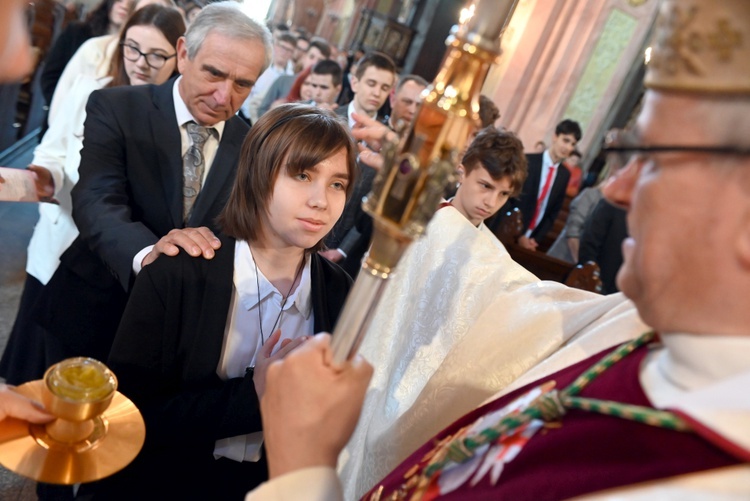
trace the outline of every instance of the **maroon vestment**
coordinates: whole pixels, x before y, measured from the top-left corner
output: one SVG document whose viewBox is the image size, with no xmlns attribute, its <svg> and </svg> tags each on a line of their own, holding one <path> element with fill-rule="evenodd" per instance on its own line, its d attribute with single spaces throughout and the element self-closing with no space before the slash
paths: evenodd
<svg viewBox="0 0 750 501">
<path fill-rule="evenodd" d="M 615 417 L 577 410 L 569 410 L 562 420 L 562 426 L 545 428 L 538 431 L 521 450 L 517 457 L 505 465 L 494 486 L 487 473 L 473 486 L 470 479 L 454 491 L 442 495 L 441 499 L 470 500 L 474 499 L 543 500 L 564 499 L 606 489 L 736 464 L 742 461 L 694 433 L 674 431 Z M 611 350 L 607 350 L 482 406 L 455 422 L 410 456 L 362 499 L 367 499 L 380 485 L 384 486 L 380 499 L 387 499 L 390 494 L 404 484 L 404 476 L 430 452 L 438 441 L 473 423 L 480 417 L 503 407 L 517 397 L 546 381 L 554 380 L 558 389 L 564 388 Z M 597 377 L 581 392 L 580 396 L 643 406 L 651 406 L 639 383 L 639 367 L 649 348 L 642 347 L 615 364 Z M 431 499 L 438 489 L 433 485 L 425 498 Z"/>
</svg>

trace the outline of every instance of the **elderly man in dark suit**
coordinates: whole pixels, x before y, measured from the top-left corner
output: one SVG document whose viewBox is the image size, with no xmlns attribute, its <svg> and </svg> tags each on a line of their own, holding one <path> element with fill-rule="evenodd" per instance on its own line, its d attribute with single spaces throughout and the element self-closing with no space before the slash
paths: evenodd
<svg viewBox="0 0 750 501">
<path fill-rule="evenodd" d="M 71 356 L 87 355 L 105 361 L 128 295 L 138 271 L 162 253 L 174 255 L 180 246 L 194 256 L 212 257 L 220 242 L 204 228 L 179 231 L 173 229 L 206 227 L 215 228 L 214 221 L 226 201 L 233 182 L 240 147 L 249 127 L 234 115 L 269 62 L 270 34 L 267 29 L 243 14 L 233 2 L 221 2 L 204 8 L 178 43 L 176 55 L 181 76 L 160 86 L 144 86 L 107 89 L 93 93 L 88 104 L 80 169 L 80 179 L 73 192 L 73 215 L 81 236 L 67 250 L 38 307 L 41 323 L 50 331 L 45 344 L 50 364 Z"/>
</svg>

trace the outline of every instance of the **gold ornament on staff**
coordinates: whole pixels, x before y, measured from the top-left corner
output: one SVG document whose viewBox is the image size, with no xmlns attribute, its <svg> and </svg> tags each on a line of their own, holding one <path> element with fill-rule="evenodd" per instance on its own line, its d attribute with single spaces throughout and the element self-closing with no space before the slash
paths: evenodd
<svg viewBox="0 0 750 501">
<path fill-rule="evenodd" d="M 40 482 L 68 485 L 95 481 L 113 474 L 125 467 L 137 456 L 145 441 L 145 425 L 141 414 L 132 402 L 117 391 L 117 378 L 103 363 L 91 358 L 78 357 L 64 360 L 50 367 L 46 372 L 43 379 L 26 383 L 16 388 L 19 393 L 43 403 L 47 411 L 58 418 L 47 424 L 33 424 L 10 417 L 0 423 L 0 461 L 7 469 Z"/>
<path fill-rule="evenodd" d="M 465 24 L 454 26 L 446 42 L 448 48 L 436 79 L 424 92 L 424 98 L 413 124 L 400 144 L 386 144 L 383 149 L 384 165 L 374 180 L 372 190 L 363 200 L 363 208 L 373 219 L 373 235 L 370 248 L 363 261 L 362 268 L 348 297 L 334 332 L 332 343 L 334 364 L 340 365 L 354 356 L 368 327 L 389 277 L 409 244 L 423 233 L 439 204 L 446 186 L 453 180 L 458 158 L 472 129 L 478 120 L 479 96 L 490 67 L 500 56 L 500 37 L 515 9 L 518 0 L 484 0 L 475 6 L 473 15 Z"/>
</svg>

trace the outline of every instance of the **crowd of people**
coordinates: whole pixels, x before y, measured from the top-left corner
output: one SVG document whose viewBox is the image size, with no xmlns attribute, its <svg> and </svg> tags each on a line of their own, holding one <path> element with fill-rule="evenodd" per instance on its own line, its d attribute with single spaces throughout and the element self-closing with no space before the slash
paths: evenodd
<svg viewBox="0 0 750 501">
<path fill-rule="evenodd" d="M 750 289 L 750 150 L 745 127 L 750 126 L 750 47 L 738 43 L 729 58 L 716 58 L 694 46 L 692 56 L 710 71 L 675 64 L 677 18 L 685 1 L 663 0 L 643 100 L 634 129 L 610 135 L 610 177 L 587 190 L 570 177 L 580 159 L 581 126 L 568 118 L 556 124 L 549 146 L 528 155 L 516 134 L 498 127 L 499 107 L 484 95 L 466 150 L 455 156 L 457 180 L 420 239 L 408 247 L 357 356 L 342 367 L 332 363 L 330 337 L 369 244 L 373 221 L 360 205 L 383 161 L 378 144 L 396 140 L 414 119 L 428 82 L 419 75 L 401 74 L 389 56 L 374 51 L 345 62 L 326 40 L 280 25 L 267 27 L 243 14 L 236 3 L 160 0 L 104 0 L 82 24 L 72 24 L 53 49 L 49 123 L 28 169 L 35 175 L 41 213 L 29 246 L 27 278 L 11 336 L 0 363 L 0 414 L 42 424 L 55 418 L 12 387 L 41 377 L 48 366 L 75 355 L 101 359 L 117 374 L 120 390 L 141 410 L 146 426 L 145 445 L 133 462 L 107 479 L 71 487 L 38 484 L 39 499 L 406 499 L 562 499 L 609 491 L 618 496 L 678 498 L 697 493 L 743 497 L 750 495 L 750 442 L 747 391 L 750 375 L 750 319 L 741 299 Z M 573 200 L 569 222 L 555 247 L 564 260 L 596 260 L 607 267 L 605 296 L 539 280 L 514 262 L 491 228 L 513 207 L 524 215 L 519 246 L 538 252 L 567 198 Z M 21 0 L 0 3 L 0 75 L 5 81 L 22 77 L 30 64 Z M 750 7 L 742 2 L 687 0 L 699 19 L 690 31 L 697 40 L 719 26 L 740 31 L 750 29 Z"/>
</svg>

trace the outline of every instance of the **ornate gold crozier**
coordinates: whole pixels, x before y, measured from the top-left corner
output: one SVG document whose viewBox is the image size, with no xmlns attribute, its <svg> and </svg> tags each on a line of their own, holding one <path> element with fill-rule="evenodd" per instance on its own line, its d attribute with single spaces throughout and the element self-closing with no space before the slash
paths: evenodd
<svg viewBox="0 0 750 501">
<path fill-rule="evenodd" d="M 455 167 L 469 135 L 478 120 L 479 96 L 490 67 L 500 55 L 500 37 L 515 8 L 517 0 L 483 0 L 476 6 L 474 14 L 465 24 L 453 27 L 446 43 L 448 48 L 436 79 L 423 93 L 424 99 L 412 125 L 399 144 L 387 144 L 383 147 L 384 165 L 374 180 L 372 190 L 363 200 L 363 208 L 373 219 L 373 235 L 370 248 L 363 261 L 362 268 L 348 297 L 334 332 L 332 343 L 335 364 L 340 365 L 354 356 L 368 327 L 388 279 L 409 244 L 423 233 L 439 204 L 447 184 L 455 179 Z"/>
<path fill-rule="evenodd" d="M 9 417 L 0 423 L 0 463 L 13 472 L 45 483 L 69 485 L 90 482 L 104 478 L 122 469 L 134 459 L 142 447 L 145 439 L 145 425 L 141 414 L 132 402 L 117 391 L 117 378 L 103 363 L 90 358 L 78 357 L 65 360 L 48 368 L 43 379 L 23 384 L 14 390 L 44 404 L 46 409 L 58 418 L 48 424 L 33 424 Z"/>
</svg>

